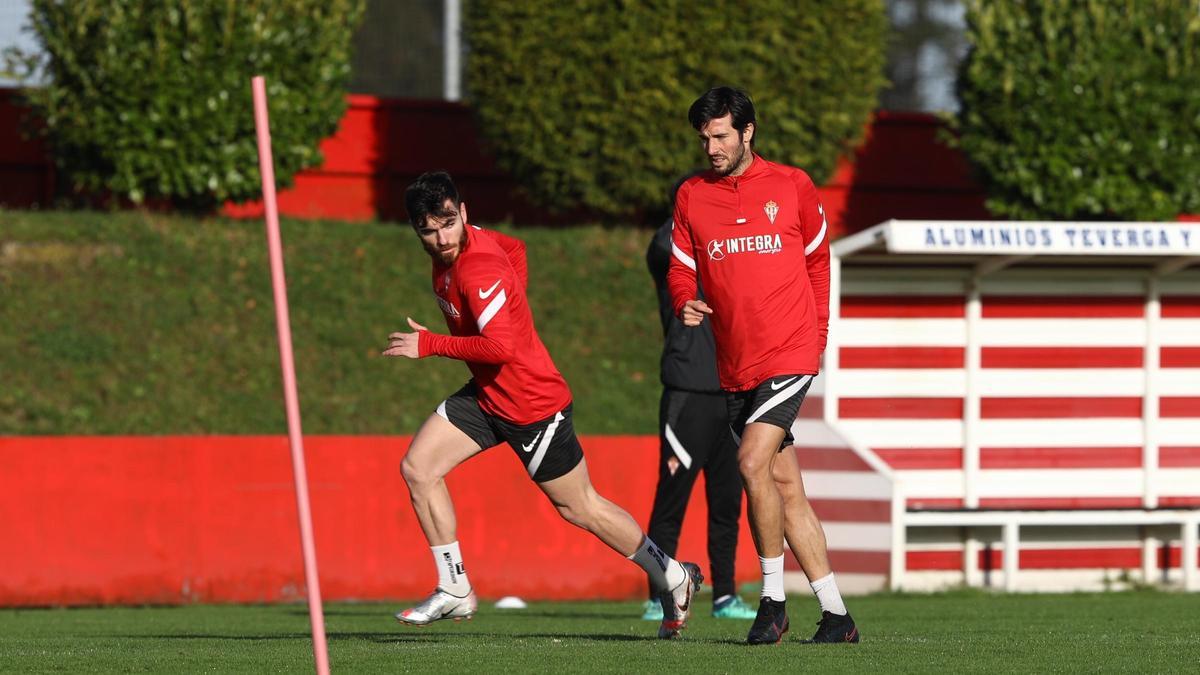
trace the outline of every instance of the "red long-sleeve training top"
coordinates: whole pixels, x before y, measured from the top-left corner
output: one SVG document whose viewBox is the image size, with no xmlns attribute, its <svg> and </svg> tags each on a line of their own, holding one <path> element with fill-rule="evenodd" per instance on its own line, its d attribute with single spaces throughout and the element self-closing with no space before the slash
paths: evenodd
<svg viewBox="0 0 1200 675">
<path fill-rule="evenodd" d="M 418 343 L 419 357 L 437 355 L 464 361 L 476 380 L 480 407 L 487 413 L 516 424 L 530 424 L 546 418 L 563 409 L 571 400 L 570 390 L 539 337 L 526 299 L 527 269 L 524 242 L 499 232 L 466 226 L 466 247 L 449 267 L 434 261 L 432 273 L 433 289 L 451 335 L 422 331 Z"/>
<path fill-rule="evenodd" d="M 829 314 L 829 251 L 827 223 L 816 189 L 808 175 L 800 169 L 767 161 L 756 155 L 743 175 L 721 177 L 709 171 L 688 179 L 678 191 L 674 208 L 673 256 L 668 273 L 668 284 L 677 316 L 687 301 L 696 298 L 697 277 L 702 280 L 707 302 L 714 312 L 704 318 L 711 321 L 716 341 L 721 388 L 730 391 L 750 390 L 769 377 L 787 374 L 816 374 L 827 339 Z"/>
</svg>

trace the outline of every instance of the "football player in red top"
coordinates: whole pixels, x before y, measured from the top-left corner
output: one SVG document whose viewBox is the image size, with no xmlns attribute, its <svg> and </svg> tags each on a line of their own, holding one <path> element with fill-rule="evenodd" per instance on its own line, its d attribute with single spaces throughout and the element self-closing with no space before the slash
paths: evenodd
<svg viewBox="0 0 1200 675">
<path fill-rule="evenodd" d="M 725 86 L 709 90 L 692 105 L 688 114 L 712 169 L 687 180 L 676 195 L 671 266 L 667 276 L 675 310 L 687 327 L 710 321 L 717 346 L 719 380 L 726 393 L 731 429 L 739 444 L 738 461 L 748 499 L 749 521 L 765 579 L 758 614 L 746 640 L 751 644 L 777 644 L 788 629 L 782 580 L 784 536 L 816 592 L 823 615 L 813 642 L 858 642 L 858 632 L 839 594 L 829 562 L 823 530 L 805 495 L 795 452 L 785 449 L 793 442 L 790 429 L 819 365 L 826 342 L 829 314 L 829 246 L 826 217 L 811 179 L 799 169 L 766 161 L 752 151 L 757 126 L 752 102 L 745 93 Z M 706 300 L 697 298 L 697 278 L 702 279 Z"/>
<path fill-rule="evenodd" d="M 396 615 L 402 623 L 422 625 L 441 619 L 469 618 L 478 603 L 469 583 L 457 538 L 454 508 L 444 477 L 455 467 L 479 452 L 505 442 L 513 449 L 530 476 L 567 521 L 586 530 L 645 570 L 658 588 L 664 612 L 658 636 L 667 639 L 679 637 L 702 578 L 698 565 L 676 561 L 654 545 L 629 514 L 597 493 L 591 483 L 580 445 L 573 428 L 571 393 L 538 336 L 526 298 L 527 272 L 524 244 L 517 239 L 469 225 L 466 207 L 448 173 L 432 172 L 420 176 L 406 191 L 406 206 L 416 234 L 433 261 L 432 278 L 434 294 L 446 320 L 450 335 L 436 333 L 408 318 L 410 332 L 392 332 L 384 356 L 415 358 L 442 356 L 464 361 L 473 375 L 469 382 L 439 405 L 418 430 L 402 462 L 402 473 L 409 489 L 414 510 L 433 553 L 439 576 L 438 586 L 425 601 Z"/>
</svg>

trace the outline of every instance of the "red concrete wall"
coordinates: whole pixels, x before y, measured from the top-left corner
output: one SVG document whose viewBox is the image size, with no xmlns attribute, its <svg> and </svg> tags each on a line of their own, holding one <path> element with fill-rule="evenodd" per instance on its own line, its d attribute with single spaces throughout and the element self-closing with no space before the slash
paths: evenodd
<svg viewBox="0 0 1200 675">
<path fill-rule="evenodd" d="M 481 222 L 510 219 L 516 222 L 552 222 L 555 218 L 528 203 L 512 178 L 499 169 L 484 150 L 469 107 L 462 104 L 435 100 L 391 100 L 351 94 L 348 98 L 349 107 L 335 134 L 320 144 L 326 160 L 321 167 L 298 174 L 295 187 L 278 192 L 280 213 L 301 217 L 326 217 L 353 220 L 386 219 L 405 220 L 403 189 L 421 173 L 436 168 L 448 170 L 470 200 L 472 216 Z M 259 217 L 262 205 L 255 202 L 226 206 L 229 215 Z"/>
<path fill-rule="evenodd" d="M 843 157 L 832 177 L 819 190 L 834 238 L 862 230 L 890 219 L 992 219 L 984 206 L 984 190 L 973 174 L 964 154 L 941 143 L 939 136 L 944 130 L 944 124 L 929 114 L 878 111 L 870 124 L 864 142 L 856 149 L 852 161 Z"/>
<path fill-rule="evenodd" d="M 203 436 L 195 437 L 0 437 L 0 606 L 275 601 L 303 598 L 304 578 L 289 452 L 286 437 Z M 638 568 L 585 532 L 563 522 L 504 445 L 469 460 L 448 479 L 458 512 L 459 536 L 469 575 L 479 594 L 491 598 L 512 594 L 527 598 L 635 598 L 644 593 L 644 577 Z M 425 595 L 436 583 L 436 572 L 398 471 L 408 437 L 307 437 L 305 443 L 322 595 L 329 600 L 409 598 Z M 658 452 L 656 437 L 584 437 L 589 470 L 597 490 L 629 511 L 644 527 L 652 504 Z M 698 482 L 681 537 L 681 557 L 699 562 L 708 574 L 702 477 Z M 738 581 L 758 579 L 757 560 L 744 515 L 737 561 Z"/>
<path fill-rule="evenodd" d="M 298 175 L 295 188 L 279 192 L 281 213 L 299 216 L 369 219 L 375 217 L 404 220 L 402 194 L 405 186 L 423 172 L 435 167 L 449 170 L 470 200 L 474 217 L 482 222 L 510 219 L 516 222 L 569 222 L 571 216 L 552 217 L 529 204 L 514 181 L 495 165 L 484 149 L 468 106 L 440 101 L 391 101 L 362 96 L 349 96 L 350 107 L 337 132 L 322 144 L 326 164 Z M 834 237 L 857 231 L 891 218 L 989 219 L 983 205 L 983 189 L 973 180 L 965 156 L 937 141 L 943 125 L 932 115 L 879 111 L 852 161 L 843 158 L 831 179 L 820 189 Z M 261 205 L 228 205 L 227 214 L 259 217 Z"/>
<path fill-rule="evenodd" d="M 485 150 L 469 107 L 459 103 L 423 100 L 389 100 L 353 95 L 348 97 L 349 107 L 336 133 L 321 144 L 325 164 L 297 175 L 294 187 L 278 192 L 280 210 L 284 215 L 362 220 L 377 218 L 404 220 L 402 189 L 421 172 L 434 168 L 449 169 L 470 201 L 472 215 L 482 223 L 508 219 L 520 223 L 572 222 L 579 214 L 553 216 L 529 204 L 514 179 L 498 168 Z M 973 179 L 964 157 L 936 140 L 942 125 L 934 116 L 881 111 L 869 126 L 867 139 L 850 162 L 845 159 L 821 191 L 834 237 L 864 228 L 890 218 L 986 218 L 982 189 Z M 0 89 L 0 206 L 25 207 L 49 205 L 54 192 L 54 172 L 42 143 L 24 140 L 15 123 L 21 114 L 14 90 Z M 225 212 L 233 216 L 260 217 L 259 204 L 227 205 Z"/>
</svg>

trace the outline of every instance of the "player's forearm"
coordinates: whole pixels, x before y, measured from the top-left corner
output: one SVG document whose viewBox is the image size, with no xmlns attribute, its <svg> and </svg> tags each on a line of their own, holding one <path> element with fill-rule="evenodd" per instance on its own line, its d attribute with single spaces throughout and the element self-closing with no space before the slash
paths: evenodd
<svg viewBox="0 0 1200 675">
<path fill-rule="evenodd" d="M 686 303 L 697 298 L 697 287 L 695 273 L 689 268 L 681 264 L 673 263 L 668 272 L 668 284 L 674 316 L 678 317 Z"/>
<path fill-rule="evenodd" d="M 827 342 L 830 312 L 829 308 L 830 290 L 830 265 L 831 255 L 823 212 L 818 211 L 821 217 L 819 230 L 808 239 L 806 250 L 805 265 L 814 297 L 817 316 L 817 325 L 821 352 L 824 352 Z"/>
<path fill-rule="evenodd" d="M 515 348 L 510 340 L 503 340 L 487 336 L 477 336 L 463 337 L 439 334 L 422 330 L 418 345 L 420 357 L 439 356 L 477 363 L 502 364 L 512 361 L 515 357 Z"/>
<path fill-rule="evenodd" d="M 827 269 L 825 274 L 810 274 L 810 281 L 816 308 L 818 333 L 820 340 L 820 346 L 822 353 L 827 345 L 828 327 L 830 314 L 829 305 L 830 283 Z"/>
</svg>

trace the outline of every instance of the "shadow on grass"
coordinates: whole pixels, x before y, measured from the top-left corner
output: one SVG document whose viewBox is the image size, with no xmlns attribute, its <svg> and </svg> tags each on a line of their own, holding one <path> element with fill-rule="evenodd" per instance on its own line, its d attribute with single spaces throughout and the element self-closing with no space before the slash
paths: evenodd
<svg viewBox="0 0 1200 675">
<path fill-rule="evenodd" d="M 506 640 L 523 639 L 540 639 L 562 641 L 624 642 L 657 642 L 658 638 L 654 634 L 642 635 L 633 635 L 621 633 L 583 633 L 561 632 L 552 633 L 544 632 L 472 632 L 456 631 L 452 633 L 438 633 L 429 636 L 447 640 L 458 640 L 466 638 L 490 638 Z M 388 636 L 403 637 L 405 633 L 387 633 Z"/>
<path fill-rule="evenodd" d="M 452 633 L 429 633 L 416 629 L 397 632 L 327 632 L 327 640 L 335 641 L 364 640 L 381 643 L 404 642 L 437 642 L 492 638 L 505 640 L 520 639 L 573 640 L 603 642 L 633 642 L 658 641 L 654 635 L 644 635 L 580 633 L 505 633 L 456 631 Z M 200 634 L 166 634 L 144 635 L 112 634 L 103 637 L 126 639 L 171 640 L 215 640 L 251 641 L 310 640 L 310 634 L 294 632 L 263 635 Z M 692 640 L 694 642 L 721 643 L 725 640 Z"/>
<path fill-rule="evenodd" d="M 268 635 L 193 634 L 171 634 L 143 635 L 111 634 L 102 637 L 126 639 L 183 640 L 218 640 L 251 641 L 309 640 L 312 636 L 308 633 L 276 633 Z M 327 637 L 328 641 L 345 640 L 368 640 L 376 642 L 436 642 L 454 638 L 458 636 L 487 637 L 488 633 L 460 634 L 400 634 L 392 632 L 328 632 Z"/>
<path fill-rule="evenodd" d="M 598 619 L 621 620 L 639 619 L 636 615 L 630 613 L 618 611 L 611 612 L 595 611 L 554 611 L 520 610 L 516 612 L 502 615 L 507 619 L 520 619 L 524 618 L 535 619 L 551 618 L 556 619 Z"/>
<path fill-rule="evenodd" d="M 523 609 L 521 610 L 501 610 L 494 612 L 489 610 L 485 613 L 477 614 L 475 618 L 485 618 L 502 617 L 506 619 L 538 618 L 593 619 L 626 619 L 637 618 L 639 614 L 621 609 L 609 611 L 568 611 L 556 610 L 552 611 L 533 609 Z M 364 606 L 363 608 L 347 609 L 324 609 L 324 616 L 365 617 L 375 615 L 391 617 L 396 609 Z M 308 616 L 308 610 L 301 608 L 286 609 L 285 614 L 293 616 Z M 406 603 L 397 603 L 395 607 L 404 607 Z"/>
<path fill-rule="evenodd" d="M 591 634 L 569 633 L 522 633 L 508 636 L 507 637 L 527 638 L 534 639 L 538 638 L 560 640 L 582 640 L 602 642 L 637 642 L 657 640 L 655 636 L 632 635 L 624 634 Z"/>
<path fill-rule="evenodd" d="M 327 617 L 331 616 L 364 617 L 375 615 L 382 615 L 391 616 L 396 612 L 383 609 L 370 609 L 370 608 L 359 610 L 333 609 L 325 608 L 322 614 Z M 292 616 L 302 616 L 306 617 L 310 615 L 307 609 L 289 609 L 285 613 Z"/>
</svg>

